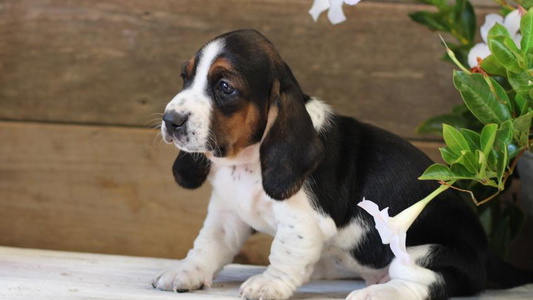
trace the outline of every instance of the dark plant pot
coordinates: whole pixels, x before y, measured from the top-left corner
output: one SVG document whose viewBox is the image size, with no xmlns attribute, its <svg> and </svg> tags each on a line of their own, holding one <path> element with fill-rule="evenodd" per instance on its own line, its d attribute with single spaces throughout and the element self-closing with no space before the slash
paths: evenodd
<svg viewBox="0 0 533 300">
<path fill-rule="evenodd" d="M 520 190 L 522 206 L 526 214 L 531 218 L 533 218 L 533 152 L 526 152 L 520 159 L 517 166 L 520 177 L 521 184 L 520 185 Z"/>
</svg>

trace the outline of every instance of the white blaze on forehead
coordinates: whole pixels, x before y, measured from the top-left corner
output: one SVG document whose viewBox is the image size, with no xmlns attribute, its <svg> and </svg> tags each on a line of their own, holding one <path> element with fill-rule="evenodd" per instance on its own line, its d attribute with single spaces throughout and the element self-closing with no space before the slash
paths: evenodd
<svg viewBox="0 0 533 300">
<path fill-rule="evenodd" d="M 207 93 L 208 74 L 211 66 L 217 57 L 223 51 L 224 43 L 220 40 L 215 40 L 204 46 L 199 54 L 196 74 L 190 86 L 179 93 L 170 101 L 166 107 L 165 112 L 173 111 L 181 115 L 188 115 L 186 130 L 183 130 L 179 136 L 168 135 L 164 121 L 162 125 L 162 133 L 164 140 L 168 142 L 173 141 L 178 148 L 190 152 L 206 152 L 215 145 L 211 145 L 209 139 L 210 131 L 210 124 L 213 101 Z"/>
<path fill-rule="evenodd" d="M 223 41 L 219 40 L 214 40 L 206 45 L 202 50 L 200 55 L 199 62 L 197 66 L 196 73 L 192 86 L 192 89 L 198 91 L 204 91 L 206 87 L 208 74 L 210 68 L 215 59 L 220 53 L 223 49 L 224 45 Z"/>
</svg>

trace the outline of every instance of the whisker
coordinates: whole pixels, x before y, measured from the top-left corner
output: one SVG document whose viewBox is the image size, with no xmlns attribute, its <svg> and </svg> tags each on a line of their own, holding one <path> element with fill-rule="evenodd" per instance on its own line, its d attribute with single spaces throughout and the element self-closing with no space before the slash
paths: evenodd
<svg viewBox="0 0 533 300">
<path fill-rule="evenodd" d="M 146 121 L 144 124 L 145 127 L 151 128 L 156 125 L 161 126 L 162 122 L 162 120 L 160 119 L 153 119 Z"/>
<path fill-rule="evenodd" d="M 207 140 L 207 144 L 209 148 L 215 151 L 215 153 L 221 153 L 220 148 L 213 133 L 211 132 L 209 132 Z"/>
<path fill-rule="evenodd" d="M 162 122 L 162 119 L 160 118 L 155 118 L 148 120 L 144 123 L 153 122 L 157 122 L 155 121 L 159 122 Z"/>
<path fill-rule="evenodd" d="M 195 152 L 191 154 L 192 157 L 195 162 L 200 163 L 202 162 L 204 156 L 200 153 Z"/>
<path fill-rule="evenodd" d="M 159 139 L 159 143 L 160 145 L 162 141 L 163 142 L 162 132 L 161 134 L 160 130 L 154 137 L 151 144 L 153 146 L 155 143 L 157 139 Z"/>
</svg>

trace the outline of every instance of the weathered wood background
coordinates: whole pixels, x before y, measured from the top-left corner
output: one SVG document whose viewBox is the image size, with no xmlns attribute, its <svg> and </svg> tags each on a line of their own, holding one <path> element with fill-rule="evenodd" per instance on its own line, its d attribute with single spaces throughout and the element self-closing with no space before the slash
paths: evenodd
<svg viewBox="0 0 533 300">
<path fill-rule="evenodd" d="M 339 112 L 376 124 L 411 140 L 431 155 L 437 157 L 436 144 L 426 138 L 414 135 L 414 128 L 422 121 L 435 114 L 449 111 L 460 100 L 451 83 L 451 65 L 438 60 L 444 50 L 436 35 L 409 20 L 407 14 L 428 7 L 407 2 L 366 2 L 344 9 L 349 20 L 337 26 L 330 25 L 325 15 L 315 24 L 307 13 L 312 0 L 154 0 L 150 1 L 0 0 L 0 245 L 162 257 L 184 257 L 202 223 L 209 193 L 208 187 L 192 192 L 177 188 L 169 170 L 178 150 L 161 143 L 154 125 L 158 124 L 164 105 L 180 90 L 179 68 L 201 45 L 218 34 L 241 28 L 257 28 L 275 43 L 307 93 L 323 98 Z M 240 261 L 264 263 L 268 254 L 268 238 L 260 235 L 252 237 L 240 257 Z M 479 6 L 477 10 L 482 16 L 495 8 Z"/>
</svg>

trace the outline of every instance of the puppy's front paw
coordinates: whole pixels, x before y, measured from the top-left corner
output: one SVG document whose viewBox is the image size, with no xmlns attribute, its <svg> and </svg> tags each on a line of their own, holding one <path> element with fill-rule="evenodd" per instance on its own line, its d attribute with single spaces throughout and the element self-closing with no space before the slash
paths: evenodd
<svg viewBox="0 0 533 300">
<path fill-rule="evenodd" d="M 290 284 L 279 277 L 271 275 L 267 272 L 251 277 L 241 285 L 240 292 L 243 298 L 251 300 L 281 300 L 290 298 L 293 293 L 295 288 L 291 287 Z"/>
<path fill-rule="evenodd" d="M 190 263 L 186 261 L 181 261 L 177 267 L 163 271 L 158 275 L 156 276 L 152 282 L 153 287 L 157 289 L 178 292 L 188 292 L 192 290 L 200 289 L 204 286 L 210 286 L 212 281 L 213 274 L 208 274 L 202 266 Z"/>
</svg>

